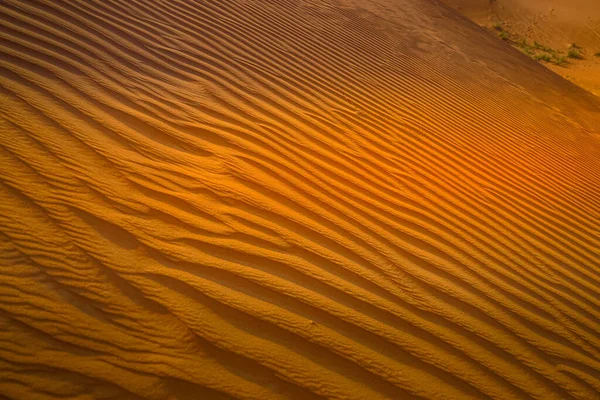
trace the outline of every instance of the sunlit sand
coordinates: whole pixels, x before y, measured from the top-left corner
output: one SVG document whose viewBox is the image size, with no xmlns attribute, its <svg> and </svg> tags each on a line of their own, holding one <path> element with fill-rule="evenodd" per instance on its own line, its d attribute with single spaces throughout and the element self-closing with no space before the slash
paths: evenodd
<svg viewBox="0 0 600 400">
<path fill-rule="evenodd" d="M 432 0 L 168 0 L 2 0 L 0 8 L 0 398 L 15 399 L 502 399 L 600 399 L 600 98 L 571 83 L 440 2 Z"/>
</svg>

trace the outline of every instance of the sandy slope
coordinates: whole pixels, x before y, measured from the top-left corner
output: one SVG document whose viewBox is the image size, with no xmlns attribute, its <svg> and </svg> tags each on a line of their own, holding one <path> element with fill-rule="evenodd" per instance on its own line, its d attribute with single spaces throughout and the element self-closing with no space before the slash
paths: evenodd
<svg viewBox="0 0 600 400">
<path fill-rule="evenodd" d="M 428 398 L 451 399 L 600 399 L 600 102 L 434 0 L 220 0 L 3 0 L 0 4 L 0 397 L 15 399 L 191 399 Z"/>
<path fill-rule="evenodd" d="M 495 0 L 491 1 L 481 0 L 441 0 L 445 3 L 456 9 L 480 25 L 491 28 L 495 24 L 500 24 L 506 31 L 522 40 L 526 40 L 530 44 L 537 42 L 556 51 L 565 57 L 571 44 L 577 44 L 581 56 L 580 60 L 567 58 L 563 66 L 550 62 L 542 62 L 546 67 L 600 97 L 600 2 L 596 0 Z"/>
</svg>

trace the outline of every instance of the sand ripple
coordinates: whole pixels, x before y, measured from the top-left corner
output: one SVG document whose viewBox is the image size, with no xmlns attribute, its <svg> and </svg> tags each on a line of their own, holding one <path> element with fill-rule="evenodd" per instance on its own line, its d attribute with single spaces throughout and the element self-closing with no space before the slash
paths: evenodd
<svg viewBox="0 0 600 400">
<path fill-rule="evenodd" d="M 459 399 L 600 399 L 600 102 L 436 2 L 428 0 L 270 0 L 2 0 L 0 12 L 0 397 L 16 399 L 226 399 L 397 399 L 420 398 Z"/>
</svg>

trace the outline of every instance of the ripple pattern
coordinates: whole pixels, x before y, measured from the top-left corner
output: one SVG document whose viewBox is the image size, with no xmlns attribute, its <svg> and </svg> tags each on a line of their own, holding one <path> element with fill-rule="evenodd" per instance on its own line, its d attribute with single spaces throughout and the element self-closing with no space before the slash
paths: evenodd
<svg viewBox="0 0 600 400">
<path fill-rule="evenodd" d="M 216 0 L 1 0 L 0 15 L 0 398 L 19 399 L 560 399 L 600 399 L 600 100 L 558 77 L 434 0 Z"/>
</svg>

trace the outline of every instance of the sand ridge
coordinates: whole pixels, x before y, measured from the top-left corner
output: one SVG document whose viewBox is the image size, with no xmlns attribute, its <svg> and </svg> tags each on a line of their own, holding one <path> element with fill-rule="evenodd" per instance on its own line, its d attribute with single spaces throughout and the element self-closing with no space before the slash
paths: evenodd
<svg viewBox="0 0 600 400">
<path fill-rule="evenodd" d="M 18 399 L 101 398 L 196 399 L 200 398 L 283 399 L 295 398 L 600 399 L 600 101 L 485 32 L 449 8 L 429 0 L 375 1 L 362 0 L 296 1 L 7 0 L 0 3 L 0 258 L 0 396 Z"/>
</svg>

